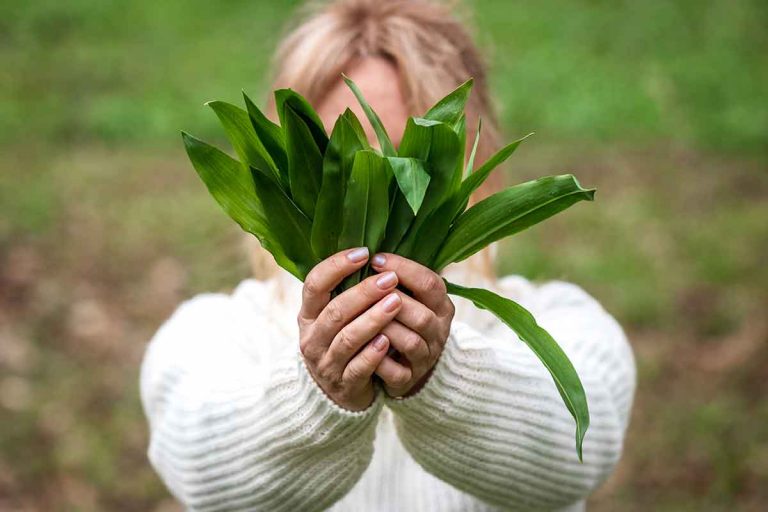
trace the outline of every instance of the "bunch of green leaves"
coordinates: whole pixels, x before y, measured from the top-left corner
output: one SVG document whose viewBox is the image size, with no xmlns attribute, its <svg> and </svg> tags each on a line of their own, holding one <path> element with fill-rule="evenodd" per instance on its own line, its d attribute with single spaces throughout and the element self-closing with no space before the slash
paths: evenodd
<svg viewBox="0 0 768 512">
<path fill-rule="evenodd" d="M 337 119 L 329 137 L 314 108 L 301 96 L 288 88 L 274 92 L 279 125 L 268 119 L 244 93 L 245 109 L 218 100 L 208 103 L 220 120 L 238 159 L 188 134 L 182 133 L 189 159 L 214 198 L 231 218 L 260 241 L 280 266 L 303 281 L 310 269 L 323 259 L 343 249 L 366 246 L 372 254 L 383 250 L 409 258 L 439 272 L 449 264 L 464 260 L 494 242 L 532 226 L 582 200 L 593 200 L 594 190 L 583 189 L 573 175 L 549 176 L 514 186 L 485 198 L 468 208 L 470 197 L 494 170 L 514 152 L 525 137 L 502 148 L 478 168 L 473 169 L 481 128 L 479 124 L 470 155 L 466 158 L 466 118 L 463 111 L 473 83 L 470 79 L 437 103 L 422 116 L 409 118 L 398 148 L 393 145 L 381 121 L 352 81 L 344 77 L 376 133 L 380 149 L 371 147 L 358 118 L 349 108 Z M 533 316 L 519 304 L 484 289 L 470 288 L 447 282 L 448 293 L 471 300 L 477 307 L 491 311 L 530 347 L 549 372 L 565 404 L 576 421 L 576 448 L 580 459 L 589 416 L 585 391 L 571 362 L 552 337 L 537 324 Z M 373 271 L 367 267 L 346 279 L 336 292 L 350 288 Z"/>
</svg>

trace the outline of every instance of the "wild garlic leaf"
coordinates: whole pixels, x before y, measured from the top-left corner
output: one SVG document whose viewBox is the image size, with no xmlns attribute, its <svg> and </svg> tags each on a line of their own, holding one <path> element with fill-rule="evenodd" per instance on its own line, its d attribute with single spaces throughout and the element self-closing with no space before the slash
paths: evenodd
<svg viewBox="0 0 768 512">
<path fill-rule="evenodd" d="M 206 103 L 217 115 L 224 129 L 233 148 L 243 162 L 255 167 L 269 171 L 279 180 L 280 172 L 268 151 L 262 143 L 254 129 L 249 116 L 247 112 L 237 106 L 221 101 L 212 101 Z"/>
<path fill-rule="evenodd" d="M 413 158 L 424 161 L 428 158 L 432 137 L 431 127 L 441 123 L 437 121 L 432 121 L 415 118 L 408 118 L 398 151 L 398 157 Z M 394 252 L 411 226 L 415 217 L 415 213 L 405 196 L 399 189 L 395 189 L 393 201 L 391 206 L 390 221 L 387 226 L 386 236 L 382 244 L 381 250 L 387 252 Z"/>
<path fill-rule="evenodd" d="M 426 167 L 430 175 L 430 182 L 420 209 L 413 222 L 397 249 L 397 253 L 410 258 L 416 252 L 431 252 L 431 247 L 439 247 L 444 240 L 436 238 L 435 234 L 421 229 L 429 215 L 453 193 L 455 173 L 459 156 L 461 152 L 459 137 L 449 126 L 443 123 L 427 127 L 431 134 L 429 153 L 426 159 Z"/>
<path fill-rule="evenodd" d="M 461 261 L 494 242 L 523 230 L 548 218 L 582 200 L 592 201 L 595 189 L 583 189 L 573 175 L 562 175 L 542 178 L 505 189 L 479 202 L 470 208 L 457 219 L 442 246 L 434 263 L 434 269 L 440 270 L 450 263 Z"/>
<path fill-rule="evenodd" d="M 289 105 L 302 119 L 309 129 L 315 142 L 321 153 L 324 153 L 328 142 L 328 137 L 322 121 L 314 109 L 304 97 L 291 89 L 281 89 L 274 92 L 276 109 L 282 126 L 285 130 L 286 123 L 285 119 L 286 105 Z"/>
<path fill-rule="evenodd" d="M 332 132 L 323 160 L 323 173 L 321 189 L 317 199 L 317 204 L 313 221 L 311 242 L 315 252 L 321 260 L 339 251 L 338 241 L 343 221 L 342 208 L 347 188 L 347 183 L 352 170 L 356 152 L 366 148 L 356 132 L 356 128 L 350 122 L 346 113 L 338 118 Z"/>
<path fill-rule="evenodd" d="M 394 157 L 387 157 L 387 160 L 392 170 L 400 190 L 405 197 L 407 202 L 414 214 L 417 214 L 422 203 L 430 180 L 430 176 L 425 169 L 422 161 L 414 158 Z"/>
<path fill-rule="evenodd" d="M 482 184 L 496 167 L 502 163 L 512 155 L 523 141 L 524 141 L 534 133 L 529 134 L 509 144 L 500 150 L 485 162 L 477 171 L 469 173 L 466 179 L 461 183 L 458 194 L 461 198 L 461 209 L 455 214 L 461 213 L 466 207 L 471 196 Z M 472 163 L 475 158 L 471 157 Z M 475 145 L 478 143 L 476 139 Z"/>
<path fill-rule="evenodd" d="M 307 274 L 320 260 L 314 255 L 311 245 L 311 222 L 272 177 L 267 175 L 264 171 L 251 167 L 250 170 L 256 193 L 263 207 L 267 222 L 270 227 L 270 236 L 282 249 L 284 253 L 295 265 L 299 279 L 303 280 Z"/>
<path fill-rule="evenodd" d="M 288 170 L 291 196 L 308 218 L 313 219 L 318 194 L 322 183 L 323 161 L 323 155 L 313 139 L 309 126 L 304 122 L 304 118 L 295 111 L 289 103 L 284 108 L 284 126 L 286 137 L 286 145 L 288 156 Z"/>
<path fill-rule="evenodd" d="M 371 108 L 358 87 L 348 76 L 342 75 L 345 82 L 352 91 L 360 104 L 375 132 L 384 156 L 396 156 L 397 154 L 384 126 L 376 112 Z"/>
<path fill-rule="evenodd" d="M 356 153 L 343 204 L 343 225 L 338 245 L 339 250 L 355 247 L 367 246 L 371 255 L 378 250 L 385 233 L 389 211 L 389 179 L 385 166 L 385 160 L 373 150 L 363 150 Z M 359 272 L 344 281 L 343 287 L 347 288 L 359 282 L 361 276 Z"/>
<path fill-rule="evenodd" d="M 295 264 L 287 257 L 278 242 L 272 237 L 268 220 L 263 206 L 255 192 L 253 182 L 248 168 L 216 148 L 182 131 L 183 139 L 187 153 L 195 169 L 211 195 L 222 208 L 241 228 L 257 237 L 263 247 L 273 254 L 278 264 L 301 280 L 302 276 Z"/>
<path fill-rule="evenodd" d="M 478 148 L 481 133 L 482 129 L 482 119 L 478 119 L 478 126 L 476 132 L 475 138 L 471 152 L 463 173 L 464 177 L 468 176 L 472 173 L 477 150 Z"/>
<path fill-rule="evenodd" d="M 288 175 L 288 164 L 285 143 L 285 139 L 283 131 L 280 126 L 274 123 L 266 117 L 263 113 L 243 91 L 243 96 L 247 111 L 252 125 L 259 139 L 271 157 L 278 169 L 281 177 L 281 183 L 286 190 L 289 186 Z"/>
<path fill-rule="evenodd" d="M 423 117 L 430 120 L 443 122 L 452 126 L 459 122 L 460 118 L 464 113 L 464 109 L 473 85 L 473 80 L 471 78 L 440 100 L 432 107 L 428 111 Z"/>
<path fill-rule="evenodd" d="M 573 365 L 565 353 L 547 331 L 540 327 L 530 312 L 515 302 L 484 289 L 463 287 L 446 281 L 448 293 L 471 300 L 478 307 L 490 311 L 515 332 L 522 341 L 527 344 L 549 372 L 563 401 L 576 422 L 576 447 L 579 460 L 583 460 L 582 446 L 584 437 L 589 426 L 590 420 L 585 390 Z"/>
</svg>

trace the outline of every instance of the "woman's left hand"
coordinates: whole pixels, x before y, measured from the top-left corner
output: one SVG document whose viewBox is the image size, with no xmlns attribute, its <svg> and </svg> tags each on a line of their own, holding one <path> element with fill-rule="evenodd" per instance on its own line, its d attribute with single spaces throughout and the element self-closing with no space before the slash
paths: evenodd
<svg viewBox="0 0 768 512">
<path fill-rule="evenodd" d="M 413 294 L 413 298 L 399 291 L 402 302 L 402 307 L 395 320 L 389 323 L 381 332 L 389 338 L 391 346 L 400 354 L 395 358 L 389 356 L 385 357 L 374 372 L 382 379 L 387 394 L 393 397 L 401 397 L 416 393 L 427 381 L 435 364 L 439 358 L 448 336 L 455 309 L 447 294 L 445 283 L 440 276 L 428 268 L 413 261 L 391 253 L 379 253 L 372 258 L 371 265 L 376 272 L 393 271 L 397 274 L 400 284 Z"/>
</svg>

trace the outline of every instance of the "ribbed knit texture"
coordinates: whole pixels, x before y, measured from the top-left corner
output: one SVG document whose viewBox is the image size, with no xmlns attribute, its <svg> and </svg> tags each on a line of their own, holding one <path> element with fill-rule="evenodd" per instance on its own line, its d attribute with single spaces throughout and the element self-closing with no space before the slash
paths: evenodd
<svg viewBox="0 0 768 512">
<path fill-rule="evenodd" d="M 457 313 L 447 345 L 429 381 L 418 394 L 403 400 L 393 400 L 380 391 L 373 405 L 359 414 L 345 410 L 328 399 L 307 372 L 298 350 L 298 331 L 295 320 L 300 298 L 300 283 L 285 274 L 268 281 L 245 280 L 232 295 L 206 294 L 185 302 L 157 333 L 147 350 L 141 373 L 141 393 L 151 432 L 149 459 L 172 493 L 190 510 L 339 511 L 406 511 L 583 510 L 585 498 L 607 477 L 620 456 L 635 386 L 635 368 L 632 352 L 619 325 L 590 297 L 577 286 L 559 282 L 536 286 L 519 277 L 508 277 L 496 283 L 471 283 L 488 286 L 526 306 L 567 352 L 578 371 L 587 393 L 592 422 L 584 443 L 584 464 L 578 462 L 574 447 L 575 426 L 548 373 L 531 351 L 494 317 L 457 298 Z"/>
</svg>

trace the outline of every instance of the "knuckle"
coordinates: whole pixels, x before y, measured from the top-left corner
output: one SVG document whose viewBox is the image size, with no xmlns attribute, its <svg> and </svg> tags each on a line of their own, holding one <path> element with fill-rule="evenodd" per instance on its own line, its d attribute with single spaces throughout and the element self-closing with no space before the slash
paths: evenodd
<svg viewBox="0 0 768 512">
<path fill-rule="evenodd" d="M 297 313 L 296 321 L 297 323 L 300 328 L 305 328 L 313 321 L 303 316 L 302 312 Z"/>
<path fill-rule="evenodd" d="M 317 353 L 311 332 L 307 332 L 302 334 L 299 341 L 299 346 L 300 352 L 304 358 L 308 362 L 315 362 L 317 358 Z"/>
<path fill-rule="evenodd" d="M 410 355 L 417 354 L 420 350 L 423 342 L 425 341 L 416 333 L 411 332 L 407 335 L 403 341 L 403 348 L 404 352 Z"/>
<path fill-rule="evenodd" d="M 340 331 L 338 341 L 340 348 L 346 352 L 354 352 L 356 348 L 356 344 L 354 339 L 346 329 Z"/>
<path fill-rule="evenodd" d="M 348 380 L 353 381 L 358 381 L 362 379 L 363 374 L 358 365 L 352 365 L 347 368 L 347 376 Z"/>
<path fill-rule="evenodd" d="M 378 287 L 376 283 L 378 276 L 375 275 L 368 278 L 364 281 L 363 286 L 359 287 L 361 292 L 365 297 L 369 301 L 373 301 L 380 297 L 382 292 Z"/>
<path fill-rule="evenodd" d="M 321 293 L 320 285 L 314 273 L 310 273 L 305 280 L 303 287 L 303 294 L 304 298 L 311 297 L 315 296 Z"/>
<path fill-rule="evenodd" d="M 328 259 L 328 262 L 333 272 L 337 274 L 340 273 L 344 272 L 344 268 L 340 262 L 340 258 L 338 257 L 333 256 Z"/>
<path fill-rule="evenodd" d="M 456 312 L 456 308 L 452 300 L 448 299 L 447 301 L 446 312 L 446 316 L 449 320 L 454 318 Z"/>
<path fill-rule="evenodd" d="M 330 302 L 325 309 L 327 318 L 331 323 L 335 324 L 339 324 L 343 322 L 344 316 L 342 311 L 338 303 L 334 302 Z"/>
<path fill-rule="evenodd" d="M 431 312 L 426 311 L 422 311 L 417 313 L 413 321 L 414 322 L 414 326 L 417 330 L 421 330 L 425 329 L 430 326 L 433 320 L 434 316 Z"/>
<path fill-rule="evenodd" d="M 428 292 L 445 293 L 446 290 L 445 285 L 441 278 L 433 272 L 429 272 L 424 275 L 421 282 L 421 286 L 423 290 Z"/>
<path fill-rule="evenodd" d="M 323 382 L 328 384 L 333 388 L 337 385 L 337 381 L 335 373 L 332 367 L 325 363 L 321 361 L 316 366 L 315 370 L 317 375 Z"/>
<path fill-rule="evenodd" d="M 403 369 L 393 374 L 390 379 L 390 386 L 397 388 L 402 388 L 408 385 L 410 381 L 411 377 L 410 371 Z"/>
<path fill-rule="evenodd" d="M 301 354 L 306 358 L 308 358 L 309 354 L 310 341 L 307 337 L 302 337 L 300 340 L 299 346 Z"/>
</svg>

